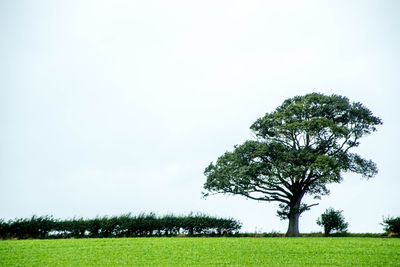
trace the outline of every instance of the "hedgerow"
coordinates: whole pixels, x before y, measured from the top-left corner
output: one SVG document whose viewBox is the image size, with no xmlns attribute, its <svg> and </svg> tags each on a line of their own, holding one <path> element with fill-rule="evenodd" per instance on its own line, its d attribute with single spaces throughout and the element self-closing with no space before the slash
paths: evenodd
<svg viewBox="0 0 400 267">
<path fill-rule="evenodd" d="M 129 214 L 118 216 L 106 216 L 87 219 L 81 218 L 63 219 L 55 219 L 51 216 L 33 216 L 30 218 L 18 218 L 7 221 L 0 219 L 0 238 L 5 239 L 18 238 L 16 239 L 75 238 L 92 238 L 115 237 L 139 237 L 162 236 L 176 236 L 180 234 L 191 236 L 225 236 L 232 235 L 241 228 L 241 222 L 228 217 L 228 219 L 208 216 L 203 214 L 192 214 L 181 216 L 170 215 L 158 216 L 153 213 L 135 215 Z"/>
</svg>

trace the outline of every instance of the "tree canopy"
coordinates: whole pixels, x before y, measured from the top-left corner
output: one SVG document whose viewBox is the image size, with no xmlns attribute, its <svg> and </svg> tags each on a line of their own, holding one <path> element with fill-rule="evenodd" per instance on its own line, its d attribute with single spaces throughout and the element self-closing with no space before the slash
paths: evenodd
<svg viewBox="0 0 400 267">
<path fill-rule="evenodd" d="M 361 138 L 368 135 L 376 130 L 376 126 L 382 124 L 382 120 L 373 115 L 371 111 L 358 102 L 350 102 L 348 98 L 336 95 L 327 96 L 319 93 L 313 93 L 302 96 L 297 96 L 286 100 L 274 111 L 256 120 L 250 128 L 254 134 L 254 139 L 235 146 L 233 151 L 224 154 L 206 168 L 204 173 L 207 179 L 204 185 L 204 195 L 219 193 L 241 195 L 251 199 L 270 202 L 274 201 L 280 203 L 278 213 L 281 218 L 289 219 L 289 226 L 287 236 L 299 236 L 298 220 L 301 213 L 318 203 L 305 204 L 301 201 L 306 194 L 318 199 L 329 193 L 328 184 L 342 182 L 342 172 L 352 172 L 360 174 L 364 177 L 370 178 L 377 174 L 377 166 L 373 161 L 365 159 L 349 150 L 359 146 Z"/>
</svg>

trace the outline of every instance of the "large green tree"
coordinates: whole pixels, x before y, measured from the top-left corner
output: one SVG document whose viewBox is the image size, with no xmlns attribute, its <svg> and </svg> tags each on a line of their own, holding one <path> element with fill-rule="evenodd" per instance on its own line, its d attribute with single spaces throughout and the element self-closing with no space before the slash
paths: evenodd
<svg viewBox="0 0 400 267">
<path fill-rule="evenodd" d="M 281 218 L 290 220 L 286 236 L 299 236 L 299 218 L 302 213 L 318 203 L 307 204 L 302 201 L 304 196 L 309 195 L 317 199 L 329 193 L 328 184 L 342 182 L 342 172 L 352 172 L 360 174 L 369 179 L 377 173 L 376 163 L 365 159 L 349 150 L 358 146 L 361 138 L 376 130 L 376 126 L 382 124 L 381 120 L 360 103 L 351 103 L 348 98 L 336 95 L 329 96 L 317 93 L 307 95 L 294 97 L 286 100 L 274 111 L 257 120 L 250 128 L 254 132 L 255 138 L 235 146 L 233 152 L 227 152 L 206 168 L 204 173 L 208 180 L 204 183 L 205 195 L 219 193 L 241 195 L 254 200 L 280 203 L 278 213 Z"/>
</svg>

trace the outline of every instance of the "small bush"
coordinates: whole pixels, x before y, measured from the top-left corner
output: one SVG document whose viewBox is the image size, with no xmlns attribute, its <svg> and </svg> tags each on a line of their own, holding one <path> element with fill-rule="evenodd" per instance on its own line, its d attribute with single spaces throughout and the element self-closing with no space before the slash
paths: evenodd
<svg viewBox="0 0 400 267">
<path fill-rule="evenodd" d="M 317 223 L 318 225 L 323 227 L 324 229 L 325 236 L 329 236 L 332 231 L 336 231 L 342 233 L 342 234 L 346 232 L 347 231 L 348 223 L 345 222 L 344 217 L 342 214 L 342 211 L 338 210 L 334 210 L 333 208 L 328 208 L 322 215 L 321 213 L 321 217 L 317 219 Z"/>
<path fill-rule="evenodd" d="M 400 233 L 400 217 L 395 217 L 397 218 L 391 217 L 387 217 L 389 218 L 384 218 L 383 223 L 384 229 L 388 235 L 393 234 L 399 235 Z"/>
</svg>

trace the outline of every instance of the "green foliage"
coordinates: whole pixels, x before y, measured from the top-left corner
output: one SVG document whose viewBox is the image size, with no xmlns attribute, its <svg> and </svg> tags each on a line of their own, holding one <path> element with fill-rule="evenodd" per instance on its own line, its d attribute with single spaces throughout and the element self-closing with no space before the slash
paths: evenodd
<svg viewBox="0 0 400 267">
<path fill-rule="evenodd" d="M 4 238 L 3 239 L 7 238 L 10 231 L 9 228 L 9 223 L 6 222 L 2 219 L 0 219 L 0 238 Z"/>
<path fill-rule="evenodd" d="M 384 230 L 389 234 L 395 234 L 399 235 L 400 233 L 400 217 L 387 217 L 389 218 L 384 218 L 383 222 Z"/>
<path fill-rule="evenodd" d="M 38 216 L 33 216 L 29 218 L 10 220 L 7 222 L 1 219 L 0 222 L 0 238 L 17 238 L 21 239 L 26 238 L 47 238 L 48 234 L 55 226 L 55 221 L 52 217 L 48 216 L 36 217 Z"/>
<path fill-rule="evenodd" d="M 295 239 L 281 238 L 151 238 L 87 239 L 35 240 L 0 241 L 0 266 L 140 266 L 398 266 L 400 261 L 400 238 L 351 238 L 347 237 L 323 238 L 316 238 L 308 237 Z"/>
<path fill-rule="evenodd" d="M 376 164 L 370 160 L 364 159 L 359 155 L 349 151 L 359 146 L 361 138 L 375 131 L 377 126 L 383 123 L 360 103 L 352 103 L 345 97 L 334 95 L 328 96 L 316 93 L 303 96 L 298 96 L 286 100 L 273 112 L 269 113 L 255 121 L 250 128 L 256 138 L 235 146 L 233 152 L 227 152 L 218 158 L 217 163 L 210 163 L 204 172 L 207 179 L 204 185 L 204 196 L 218 193 L 240 195 L 259 201 L 275 201 L 280 203 L 280 209 L 278 215 L 282 218 L 289 219 L 293 228 L 288 231 L 291 235 L 298 235 L 298 219 L 301 213 L 318 203 L 308 204 L 302 202 L 303 196 L 310 195 L 317 199 L 329 193 L 328 184 L 342 182 L 342 172 L 355 172 L 367 178 L 373 177 L 377 172 Z"/>
<path fill-rule="evenodd" d="M 0 220 L 0 238 L 6 239 L 13 238 L 21 239 L 32 238 L 84 238 L 88 237 L 95 238 L 117 237 L 166 236 L 174 236 L 181 234 L 192 236 L 210 235 L 215 236 L 231 235 L 241 228 L 241 223 L 231 218 L 227 219 L 208 216 L 203 214 L 190 214 L 186 216 L 180 216 L 168 215 L 160 217 L 153 213 L 145 214 L 143 213 L 136 216 L 129 214 L 111 217 L 105 216 L 92 219 L 75 218 L 67 220 L 57 220 L 51 217 L 47 216 L 40 217 L 34 216 L 32 218 L 18 219 L 11 220 L 7 222 Z"/>
<path fill-rule="evenodd" d="M 342 216 L 342 211 L 338 210 L 334 210 L 333 208 L 328 208 L 317 220 L 317 224 L 320 226 L 324 227 L 324 232 L 326 237 L 327 236 L 333 231 L 337 231 L 343 233 L 347 231 L 348 223 L 346 223 L 343 214 Z"/>
</svg>

